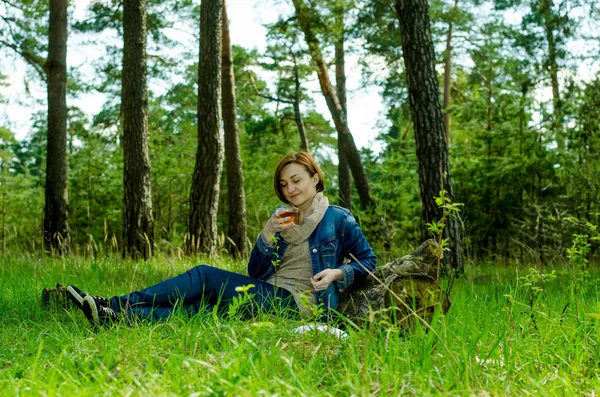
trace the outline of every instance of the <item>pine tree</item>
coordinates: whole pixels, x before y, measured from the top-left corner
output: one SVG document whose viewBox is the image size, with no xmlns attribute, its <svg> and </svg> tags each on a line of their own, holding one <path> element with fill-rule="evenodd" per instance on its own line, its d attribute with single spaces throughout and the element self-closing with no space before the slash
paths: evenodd
<svg viewBox="0 0 600 397">
<path fill-rule="evenodd" d="M 227 222 L 228 251 L 232 254 L 237 256 L 246 257 L 248 253 L 247 241 L 246 208 L 241 154 L 239 138 L 239 130 L 237 122 L 235 80 L 234 76 L 232 50 L 231 46 L 226 1 L 223 0 L 222 31 L 222 106 L 225 140 L 225 156 L 227 167 L 228 223 Z"/>
<path fill-rule="evenodd" d="M 62 254 L 67 253 L 69 249 L 68 200 L 67 141 L 67 107 L 66 98 L 67 76 L 67 0 L 51 0 L 50 5 L 50 13 L 48 59 L 44 65 L 47 76 L 48 90 L 48 129 L 44 224 L 44 241 L 47 249 Z"/>
<path fill-rule="evenodd" d="M 198 72 L 198 145 L 190 195 L 189 233 L 187 243 L 187 251 L 193 253 L 200 252 L 210 254 L 215 254 L 217 239 L 217 214 L 221 173 L 223 165 L 223 145 L 221 134 L 221 38 L 223 0 L 202 0 L 200 14 L 200 54 Z"/>
<path fill-rule="evenodd" d="M 152 255 L 154 240 L 154 234 L 152 212 L 151 171 L 148 147 L 148 116 L 147 112 L 148 100 L 146 85 L 146 0 L 125 0 L 123 4 L 123 31 L 124 35 L 123 58 L 122 87 L 122 111 L 124 170 L 123 213 L 123 238 L 124 242 L 123 255 L 129 255 L 135 257 L 140 255 L 147 259 Z"/>
<path fill-rule="evenodd" d="M 414 125 L 419 171 L 420 190 L 423 207 L 423 223 L 434 223 L 442 218 L 442 211 L 438 206 L 435 199 L 443 189 L 448 192 L 447 197 L 453 200 L 452 180 L 450 174 L 447 143 L 445 137 L 441 108 L 439 101 L 439 88 L 436 71 L 427 0 L 396 0 L 396 10 L 399 21 L 402 38 L 403 57 L 405 62 L 412 117 Z M 449 265 L 458 272 L 463 272 L 463 264 L 460 226 L 456 219 L 450 218 L 445 232 L 449 240 L 450 251 L 446 256 Z"/>
</svg>

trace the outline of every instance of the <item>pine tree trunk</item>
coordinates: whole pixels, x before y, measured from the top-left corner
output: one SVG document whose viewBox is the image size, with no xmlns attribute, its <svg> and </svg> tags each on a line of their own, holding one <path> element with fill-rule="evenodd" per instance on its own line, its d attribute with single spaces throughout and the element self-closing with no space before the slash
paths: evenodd
<svg viewBox="0 0 600 397">
<path fill-rule="evenodd" d="M 522 88 L 521 93 L 519 111 L 519 153 L 522 157 L 523 153 L 523 144 L 525 131 L 525 127 L 526 99 L 530 82 L 528 79 L 526 81 L 522 82 L 521 87 Z"/>
<path fill-rule="evenodd" d="M 487 89 L 486 116 L 486 126 L 488 142 L 488 150 L 487 155 L 488 159 L 491 159 L 492 153 L 492 124 L 493 102 L 493 86 L 494 82 L 493 67 L 492 60 L 488 57 L 488 75 L 485 80 L 485 84 Z"/>
<path fill-rule="evenodd" d="M 487 76 L 485 79 L 485 85 L 487 89 L 486 114 L 487 147 L 487 160 L 488 164 L 492 164 L 493 144 L 493 128 L 492 124 L 493 108 L 493 86 L 494 82 L 493 67 L 491 57 L 488 57 L 487 72 Z M 496 229 L 494 226 L 495 220 L 495 216 L 491 198 L 494 196 L 494 191 L 495 189 L 493 184 L 490 184 L 484 188 L 488 197 L 485 206 L 490 227 L 486 229 L 484 246 L 488 248 L 488 252 L 494 252 L 496 237 Z"/>
<path fill-rule="evenodd" d="M 87 166 L 87 217 L 88 235 L 91 235 L 92 229 L 92 222 L 91 209 L 93 200 L 92 189 L 91 165 L 91 150 L 88 151 Z"/>
<path fill-rule="evenodd" d="M 554 117 L 552 128 L 555 134 L 557 145 L 560 152 L 564 149 L 563 123 L 562 120 L 562 102 L 560 97 L 558 77 L 558 69 L 557 58 L 556 41 L 554 36 L 554 32 L 556 28 L 556 18 L 552 12 L 553 0 L 540 0 L 539 4 L 540 12 L 544 19 L 544 25 L 548 48 L 548 63 L 551 81 L 553 99 Z"/>
<path fill-rule="evenodd" d="M 146 82 L 147 71 L 146 66 L 146 0 L 125 0 L 123 8 L 123 28 L 124 36 L 122 86 L 122 110 L 124 165 L 124 184 L 123 207 L 124 228 L 123 233 L 124 242 L 122 255 L 134 257 L 142 256 L 146 259 L 152 255 L 152 251 L 154 236 L 152 212 L 151 171 L 148 144 L 148 125 L 147 108 L 148 104 Z"/>
<path fill-rule="evenodd" d="M 222 171 L 223 153 L 223 143 L 221 137 L 221 57 L 222 0 L 202 0 L 201 5 L 198 92 L 198 146 L 190 196 L 189 234 L 186 246 L 188 253 L 196 253 L 201 252 L 211 255 L 215 252 L 217 240 L 217 216 L 220 181 Z"/>
<path fill-rule="evenodd" d="M 450 143 L 450 136 L 451 116 L 449 112 L 449 108 L 451 104 L 451 82 L 452 60 L 452 42 L 453 24 L 451 20 L 448 25 L 446 48 L 444 56 L 444 80 L 443 103 L 443 122 L 446 139 L 448 146 Z M 454 7 L 456 8 L 459 0 L 455 0 Z"/>
<path fill-rule="evenodd" d="M 452 180 L 450 175 L 447 143 L 445 137 L 442 114 L 439 99 L 439 89 L 435 66 L 435 59 L 431 35 L 428 0 L 396 0 L 396 10 L 399 21 L 403 44 L 403 57 L 405 62 L 411 110 L 414 125 L 420 186 L 420 193 L 423 206 L 423 223 L 434 223 L 442 218 L 442 210 L 437 206 L 434 198 L 439 196 L 442 188 L 448 192 L 447 197 L 453 200 Z M 446 255 L 445 261 L 455 270 L 462 272 L 463 267 L 460 224 L 451 217 L 445 230 L 445 237 L 449 238 L 450 251 Z"/>
<path fill-rule="evenodd" d="M 244 257 L 248 256 L 247 235 L 246 208 L 241 153 L 239 138 L 239 131 L 237 122 L 235 84 L 233 65 L 226 0 L 223 0 L 222 29 L 222 106 L 225 141 L 225 156 L 227 165 L 228 203 L 227 247 L 229 253 L 237 257 Z"/>
<path fill-rule="evenodd" d="M 336 81 L 336 91 L 344 116 L 344 120 L 347 125 L 347 103 L 346 86 L 345 63 L 345 54 L 344 43 L 345 39 L 344 20 L 344 8 L 340 6 L 335 9 L 335 17 L 336 25 L 340 31 L 335 41 L 335 59 Z M 338 172 L 339 194 L 339 206 L 352 210 L 352 185 L 351 173 L 347 159 L 342 146 L 342 138 L 338 131 Z"/>
<path fill-rule="evenodd" d="M 160 228 L 161 216 L 161 204 L 160 187 L 158 177 L 159 176 L 155 174 L 154 180 L 154 184 L 156 193 L 156 204 L 155 206 L 156 210 L 154 211 L 155 215 L 155 226 L 159 231 L 159 237 L 161 233 L 160 231 L 162 229 Z"/>
<path fill-rule="evenodd" d="M 173 177 L 169 177 L 169 191 L 168 206 L 168 210 L 167 231 L 167 235 L 169 235 L 172 229 L 173 220 L 172 203 L 172 185 Z"/>
<path fill-rule="evenodd" d="M 312 23 L 311 12 L 308 8 L 303 0 L 293 0 L 294 5 L 299 24 L 305 36 L 309 51 L 316 68 L 322 93 L 325 97 L 326 103 L 331 114 L 339 137 L 341 136 L 342 148 L 347 158 L 358 192 L 362 207 L 367 208 L 372 208 L 376 205 L 371 196 L 369 181 L 357 148 L 350 130 L 346 121 L 344 113 L 338 98 L 329 78 L 327 65 L 323 57 L 318 40 L 312 29 Z"/>
<path fill-rule="evenodd" d="M 66 68 L 67 42 L 67 0 L 50 0 L 50 9 L 48 58 L 44 66 L 47 75 L 48 91 L 48 122 L 47 161 L 45 195 L 44 230 L 44 242 L 46 249 L 61 254 L 68 253 L 69 245 L 68 206 L 67 132 L 67 115 L 66 92 L 67 73 Z"/>
<path fill-rule="evenodd" d="M 294 77 L 295 87 L 293 104 L 295 117 L 295 121 L 297 126 L 300 137 L 301 143 L 301 150 L 309 151 L 309 145 L 303 120 L 300 108 L 301 96 L 301 85 L 299 75 L 299 71 L 298 66 L 296 60 L 295 54 L 291 51 L 294 63 Z"/>
<path fill-rule="evenodd" d="M 2 164 L 0 164 L 0 173 L 2 176 L 1 187 L 2 185 L 2 252 L 5 253 L 6 251 L 6 239 L 7 217 L 7 211 L 6 207 L 7 203 L 7 199 L 6 172 L 5 161 L 6 160 L 2 159 Z"/>
</svg>

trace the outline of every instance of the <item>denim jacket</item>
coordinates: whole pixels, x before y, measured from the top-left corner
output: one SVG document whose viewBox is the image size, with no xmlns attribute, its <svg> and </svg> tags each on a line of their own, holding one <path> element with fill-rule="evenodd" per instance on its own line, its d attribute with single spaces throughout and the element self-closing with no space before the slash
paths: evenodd
<svg viewBox="0 0 600 397">
<path fill-rule="evenodd" d="M 322 320 L 327 321 L 331 316 L 330 309 L 337 309 L 339 298 L 338 293 L 340 289 L 346 289 L 360 286 L 368 274 L 374 270 L 377 260 L 372 250 L 360 229 L 354 217 L 348 210 L 331 204 L 326 211 L 322 219 L 308 239 L 313 275 L 318 273 L 327 268 L 331 269 L 338 268 L 343 272 L 344 282 L 334 282 L 324 291 L 315 293 L 316 303 L 324 306 L 324 315 Z M 281 261 L 288 245 L 276 232 L 277 243 L 273 246 L 266 242 L 261 232 L 252 251 L 248 265 L 248 276 L 265 281 L 275 272 L 275 266 Z M 342 263 L 346 257 L 350 262 L 346 264 Z M 350 256 L 351 253 L 360 263 Z"/>
</svg>

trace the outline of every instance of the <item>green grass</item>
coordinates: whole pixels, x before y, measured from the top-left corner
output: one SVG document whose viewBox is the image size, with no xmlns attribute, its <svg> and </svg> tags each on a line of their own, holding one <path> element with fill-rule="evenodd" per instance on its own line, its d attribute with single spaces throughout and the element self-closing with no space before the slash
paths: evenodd
<svg viewBox="0 0 600 397">
<path fill-rule="evenodd" d="M 121 294 L 179 273 L 192 266 L 183 260 L 162 258 L 149 263 L 112 260 L 0 258 L 0 395 L 135 395 L 346 396 L 447 395 L 470 396 L 535 395 L 541 396 L 588 395 L 600 393 L 600 320 L 585 313 L 600 314 L 599 283 L 592 277 L 572 291 L 573 278 L 566 272 L 543 286 L 543 290 L 531 301 L 531 289 L 517 282 L 516 270 L 503 268 L 467 269 L 466 275 L 455 283 L 451 312 L 432 323 L 434 332 L 425 332 L 422 326 L 407 334 L 390 325 L 374 324 L 361 330 L 349 330 L 349 338 L 342 342 L 332 336 L 319 334 L 296 335 L 290 331 L 300 324 L 296 321 L 264 317 L 249 321 L 219 319 L 209 315 L 188 319 L 179 315 L 163 323 L 124 325 L 94 331 L 80 311 L 40 308 L 40 293 L 43 287 L 72 283 L 99 295 Z M 230 270 L 243 271 L 244 264 L 226 259 L 209 262 Z M 519 277 L 528 274 L 527 269 L 519 269 Z"/>
</svg>

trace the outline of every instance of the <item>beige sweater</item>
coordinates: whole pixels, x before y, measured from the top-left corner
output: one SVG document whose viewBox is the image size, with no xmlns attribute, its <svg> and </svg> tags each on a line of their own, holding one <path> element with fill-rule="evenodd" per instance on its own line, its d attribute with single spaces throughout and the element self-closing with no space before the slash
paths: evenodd
<svg viewBox="0 0 600 397">
<path fill-rule="evenodd" d="M 318 192 L 314 197 L 310 207 L 304 215 L 303 223 L 297 225 L 290 229 L 284 230 L 281 234 L 281 238 L 289 244 L 280 263 L 277 267 L 274 275 L 269 278 L 268 282 L 279 287 L 284 288 L 292 293 L 302 315 L 309 315 L 311 310 L 303 303 L 314 304 L 314 291 L 310 279 L 313 277 L 311 260 L 308 243 L 308 238 L 320 222 L 329 206 L 329 202 L 322 192 Z M 302 298 L 303 295 L 307 297 L 308 301 Z"/>
</svg>

